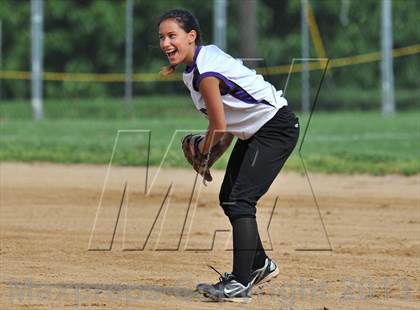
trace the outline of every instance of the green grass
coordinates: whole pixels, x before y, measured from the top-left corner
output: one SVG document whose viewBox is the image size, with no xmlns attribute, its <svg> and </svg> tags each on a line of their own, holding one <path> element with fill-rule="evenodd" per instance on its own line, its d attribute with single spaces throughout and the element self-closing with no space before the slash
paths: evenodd
<svg viewBox="0 0 420 310">
<path fill-rule="evenodd" d="M 142 129 L 151 130 L 151 140 L 150 163 L 158 166 L 176 129 L 205 129 L 207 121 L 194 111 L 192 104 L 187 97 L 148 97 L 136 99 L 134 103 L 134 112 L 129 118 L 123 110 L 123 100 L 111 100 L 107 99 L 64 101 L 59 102 L 47 101 L 45 105 L 46 119 L 40 122 L 32 122 L 29 102 L 8 102 L 0 104 L 0 161 L 45 161 L 63 163 L 94 163 L 103 164 L 109 162 L 118 130 L 129 129 Z M 378 112 L 360 112 L 315 113 L 313 117 L 302 148 L 301 153 L 309 170 L 327 173 L 364 173 L 379 175 L 394 173 L 412 175 L 420 172 L 420 110 L 397 113 L 394 117 L 385 118 Z M 120 132 L 119 138 L 113 162 L 120 165 L 145 165 L 147 161 L 148 134 L 139 132 Z M 164 164 L 169 166 L 186 167 L 180 148 L 180 140 L 183 133 L 179 132 L 176 136 Z M 302 172 L 302 165 L 298 155 L 300 141 L 298 146 L 287 163 L 285 169 Z M 216 164 L 216 168 L 224 169 L 228 158 L 228 153 Z M 301 139 L 307 122 L 307 116 L 300 116 L 301 124 Z"/>
</svg>

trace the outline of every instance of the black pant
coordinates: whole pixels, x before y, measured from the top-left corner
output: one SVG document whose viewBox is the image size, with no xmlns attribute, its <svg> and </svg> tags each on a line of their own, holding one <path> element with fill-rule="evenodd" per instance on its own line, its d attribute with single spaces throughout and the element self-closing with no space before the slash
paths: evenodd
<svg viewBox="0 0 420 310">
<path fill-rule="evenodd" d="M 246 140 L 237 140 L 229 160 L 219 196 L 220 204 L 224 211 L 231 221 L 243 217 L 255 217 L 256 213 L 256 203 L 263 194 L 266 193 L 296 145 L 299 134 L 299 130 L 298 119 L 288 107 L 284 106 L 278 111 L 274 117 L 270 120 L 250 138 Z"/>
</svg>

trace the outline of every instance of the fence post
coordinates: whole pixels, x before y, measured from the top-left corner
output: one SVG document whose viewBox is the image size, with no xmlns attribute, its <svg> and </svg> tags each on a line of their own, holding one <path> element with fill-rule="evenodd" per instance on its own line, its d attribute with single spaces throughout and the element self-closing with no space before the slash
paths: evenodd
<svg viewBox="0 0 420 310">
<path fill-rule="evenodd" d="M 43 82 L 42 78 L 43 70 L 43 0 L 31 0 L 31 52 L 32 62 L 31 60 L 32 68 L 31 84 L 32 94 L 32 104 L 33 120 L 39 120 L 43 119 Z"/>
<path fill-rule="evenodd" d="M 382 0 L 382 51 L 383 55 L 381 63 L 382 81 L 382 112 L 385 116 L 394 114 L 395 110 L 394 87 L 393 65 L 392 50 L 393 41 L 392 34 L 392 0 Z"/>
</svg>

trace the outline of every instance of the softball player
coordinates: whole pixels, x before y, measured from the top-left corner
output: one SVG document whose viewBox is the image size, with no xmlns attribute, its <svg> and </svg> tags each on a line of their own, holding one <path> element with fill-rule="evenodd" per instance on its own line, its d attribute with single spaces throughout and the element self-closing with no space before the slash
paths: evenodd
<svg viewBox="0 0 420 310">
<path fill-rule="evenodd" d="M 250 301 L 252 287 L 270 280 L 279 273 L 276 263 L 266 255 L 258 231 L 256 219 L 256 204 L 260 197 L 267 191 L 294 148 L 299 137 L 299 128 L 298 119 L 288 107 L 286 99 L 282 95 L 282 91 L 278 91 L 260 75 L 243 65 L 242 61 L 233 58 L 214 45 L 202 45 L 200 29 L 196 18 L 186 10 L 171 10 L 162 15 L 158 24 L 161 50 L 167 55 L 170 64 L 161 72 L 166 75 L 172 73 L 177 65 L 187 65 L 183 74 L 183 81 L 189 90 L 195 106 L 209 121 L 206 137 L 197 143 L 196 151 L 204 155 L 209 153 L 213 146 L 231 135 L 237 136 L 237 140 L 230 157 L 219 195 L 220 205 L 229 219 L 233 230 L 233 270 L 229 273 L 220 274 L 220 281 L 215 284 L 198 284 L 197 289 L 203 295 L 217 301 L 234 301 L 243 302 Z"/>
</svg>

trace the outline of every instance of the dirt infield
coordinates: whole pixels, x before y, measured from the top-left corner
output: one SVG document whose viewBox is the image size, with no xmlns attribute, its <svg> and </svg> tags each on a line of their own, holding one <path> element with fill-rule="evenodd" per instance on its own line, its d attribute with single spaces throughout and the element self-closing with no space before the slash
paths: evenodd
<svg viewBox="0 0 420 310">
<path fill-rule="evenodd" d="M 216 281 L 218 276 L 207 264 L 221 271 L 231 271 L 231 237 L 228 222 L 218 204 L 218 190 L 223 174 L 222 170 L 214 173 L 215 180 L 204 188 L 198 183 L 193 198 L 194 173 L 180 169 L 152 169 L 147 180 L 152 192 L 145 198 L 145 168 L 113 167 L 107 175 L 107 166 L 1 163 L 1 238 L 0 309 L 7 309 L 86 309 L 221 309 L 219 304 L 205 300 L 193 290 L 197 282 Z M 269 254 L 280 265 L 280 276 L 264 287 L 254 289 L 252 303 L 244 305 L 224 304 L 222 309 L 420 309 L 420 177 L 388 176 L 384 177 L 311 174 L 311 180 L 326 228 L 326 235 L 306 178 L 295 173 L 282 173 L 258 206 L 258 220 L 262 238 Z M 102 199 L 103 181 L 107 180 Z M 124 195 L 124 184 L 128 184 Z"/>
</svg>

